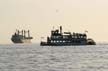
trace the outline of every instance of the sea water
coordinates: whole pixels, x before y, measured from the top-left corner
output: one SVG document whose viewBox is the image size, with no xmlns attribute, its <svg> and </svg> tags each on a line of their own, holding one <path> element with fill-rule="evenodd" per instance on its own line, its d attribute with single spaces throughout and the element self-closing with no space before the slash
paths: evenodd
<svg viewBox="0 0 108 71">
<path fill-rule="evenodd" d="M 0 45 L 0 71 L 108 71 L 108 45 L 100 45 L 82 46 L 41 46 L 38 44 L 10 44 L 8 45 Z"/>
</svg>

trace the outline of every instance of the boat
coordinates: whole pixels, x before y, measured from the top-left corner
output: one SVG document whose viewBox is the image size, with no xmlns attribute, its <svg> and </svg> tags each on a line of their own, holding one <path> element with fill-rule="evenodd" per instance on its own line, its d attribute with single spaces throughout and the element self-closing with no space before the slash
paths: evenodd
<svg viewBox="0 0 108 71">
<path fill-rule="evenodd" d="M 47 41 L 45 42 L 46 41 L 41 41 L 40 44 L 42 46 L 66 46 L 79 45 L 96 45 L 96 43 L 93 39 L 89 38 L 87 38 L 87 36 L 86 32 L 84 33 L 78 33 L 72 32 L 74 33 L 68 32 L 62 32 L 62 26 L 60 26 L 60 29 L 55 29 L 54 31 L 54 28 L 51 32 L 51 36 L 49 36 L 47 37 Z"/>
<path fill-rule="evenodd" d="M 30 31 L 28 30 L 29 31 L 21 30 L 23 31 L 16 30 L 16 32 L 12 35 L 11 40 L 13 43 L 31 43 L 31 39 L 32 39 L 34 38 L 30 36 Z M 26 36 L 26 34 L 27 34 L 27 35 Z"/>
</svg>

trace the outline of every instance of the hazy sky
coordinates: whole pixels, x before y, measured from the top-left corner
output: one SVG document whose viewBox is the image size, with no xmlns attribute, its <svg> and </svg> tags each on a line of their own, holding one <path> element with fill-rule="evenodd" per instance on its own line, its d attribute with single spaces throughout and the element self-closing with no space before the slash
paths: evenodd
<svg viewBox="0 0 108 71">
<path fill-rule="evenodd" d="M 63 31 L 78 32 L 83 32 L 86 30 L 88 30 L 88 37 L 90 37 L 94 39 L 95 41 L 100 42 L 104 42 L 102 41 L 108 42 L 108 0 L 0 0 L 0 43 L 12 43 L 10 39 L 12 35 L 15 31 L 17 29 L 26 29 L 31 31 L 31 36 L 35 37 L 34 38 L 32 41 L 34 42 L 32 43 L 39 42 L 40 42 L 40 37 L 50 35 L 50 31 L 54 25 L 56 29 L 57 28 L 61 25 L 63 26 Z"/>
</svg>

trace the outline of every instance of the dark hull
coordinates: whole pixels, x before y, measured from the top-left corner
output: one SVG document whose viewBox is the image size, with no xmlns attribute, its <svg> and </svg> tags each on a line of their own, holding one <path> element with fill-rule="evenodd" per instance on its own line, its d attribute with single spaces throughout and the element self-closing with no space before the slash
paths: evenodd
<svg viewBox="0 0 108 71">
<path fill-rule="evenodd" d="M 74 46 L 78 45 L 76 46 L 85 45 L 97 45 L 94 43 L 90 44 L 86 43 L 81 44 L 77 43 L 53 43 L 41 42 L 40 45 L 43 46 Z"/>
<path fill-rule="evenodd" d="M 13 43 L 31 43 L 31 39 L 23 39 L 13 38 L 11 39 Z"/>
</svg>

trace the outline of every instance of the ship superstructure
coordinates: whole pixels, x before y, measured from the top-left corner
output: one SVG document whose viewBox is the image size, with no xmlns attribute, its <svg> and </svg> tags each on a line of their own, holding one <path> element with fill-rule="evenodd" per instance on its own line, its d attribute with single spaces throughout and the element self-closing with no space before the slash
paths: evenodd
<svg viewBox="0 0 108 71">
<path fill-rule="evenodd" d="M 31 39 L 32 39 L 34 38 L 30 36 L 30 31 L 28 30 L 29 31 L 23 30 L 22 31 L 16 30 L 16 33 L 15 31 L 14 36 L 13 34 L 11 39 L 13 43 L 31 43 Z"/>
<path fill-rule="evenodd" d="M 63 46 L 76 45 L 95 45 L 96 44 L 94 40 L 90 38 L 87 38 L 87 37 L 86 33 L 76 33 L 72 32 L 74 33 L 68 32 L 62 32 L 62 26 L 60 26 L 60 31 L 59 29 L 53 30 L 51 32 L 51 36 L 49 37 L 47 37 L 47 41 L 46 42 L 42 41 L 41 41 L 40 45 L 45 46 L 45 45 L 50 46 Z"/>
</svg>

